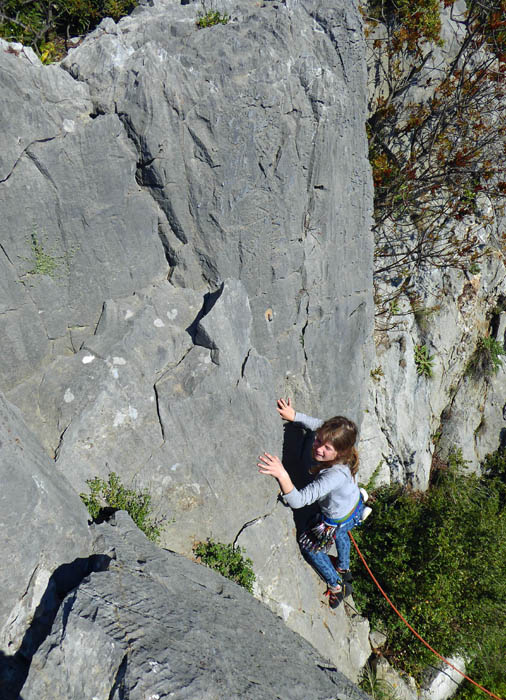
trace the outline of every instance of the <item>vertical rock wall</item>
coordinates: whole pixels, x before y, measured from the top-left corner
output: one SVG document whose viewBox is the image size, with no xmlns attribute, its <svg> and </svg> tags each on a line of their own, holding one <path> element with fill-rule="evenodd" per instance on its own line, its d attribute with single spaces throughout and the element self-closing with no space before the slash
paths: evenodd
<svg viewBox="0 0 506 700">
<path fill-rule="evenodd" d="M 256 473 L 257 454 L 264 448 L 281 455 L 284 435 L 273 403 L 279 394 L 292 395 L 298 408 L 325 416 L 343 412 L 360 422 L 371 353 L 372 293 L 371 189 L 364 124 L 366 99 L 364 48 L 358 7 L 349 2 L 224 3 L 217 9 L 230 15 L 229 24 L 198 30 L 195 23 L 199 6 L 165 1 L 142 7 L 116 25 L 108 19 L 58 66 L 43 67 L 28 51 L 0 44 L 2 92 L 10 109 L 2 112 L 0 262 L 3 289 L 0 331 L 5 341 L 1 384 L 65 477 L 79 494 L 88 478 L 116 471 L 126 484 L 151 490 L 159 515 L 168 519 L 163 544 L 189 554 L 193 539 L 215 538 L 245 544 L 259 574 L 256 593 L 353 678 L 368 655 L 367 625 L 352 625 L 341 608 L 336 617 L 320 606 L 321 584 L 297 553 L 292 515 L 276 502 L 276 484 Z"/>
</svg>

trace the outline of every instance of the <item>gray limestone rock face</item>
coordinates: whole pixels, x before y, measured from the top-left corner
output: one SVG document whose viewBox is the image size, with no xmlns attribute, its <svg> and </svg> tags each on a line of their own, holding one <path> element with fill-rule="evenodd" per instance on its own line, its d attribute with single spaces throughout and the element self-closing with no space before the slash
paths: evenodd
<svg viewBox="0 0 506 700">
<path fill-rule="evenodd" d="M 499 355 L 500 364 L 495 372 L 490 365 L 485 376 L 471 373 L 463 379 L 447 410 L 441 436 L 441 449 L 445 455 L 457 444 L 462 451 L 462 456 L 468 463 L 470 469 L 475 470 L 488 454 L 495 452 L 499 447 L 506 448 L 506 356 Z M 497 316 L 497 327 L 492 335 L 506 352 L 506 312 Z M 503 292 L 506 296 L 506 281 L 502 285 Z"/>
<path fill-rule="evenodd" d="M 0 166 L 0 275 L 2 290 L 0 333 L 4 340 L 0 379 L 3 389 L 8 392 L 37 375 L 53 356 L 73 354 L 82 337 L 93 334 L 105 300 L 130 293 L 166 271 L 167 264 L 158 232 L 158 214 L 152 199 L 144 193 L 135 180 L 136 154 L 117 115 L 96 116 L 85 85 L 74 80 L 58 67 L 31 63 L 20 54 L 8 52 L 6 42 L 0 44 L 0 89 L 2 94 Z"/>
<path fill-rule="evenodd" d="M 29 629 L 57 603 L 59 578 L 64 577 L 65 564 L 70 571 L 76 560 L 87 558 L 91 547 L 91 540 L 87 523 L 87 511 L 77 495 L 63 476 L 59 474 L 15 408 L 0 393 L 0 471 L 1 475 L 0 508 L 3 565 L 0 572 L 0 585 L 2 592 L 0 603 L 0 651 L 11 656 L 23 645 L 29 654 Z M 74 568 L 79 571 L 78 562 Z"/>
<path fill-rule="evenodd" d="M 371 354 L 372 298 L 371 181 L 364 124 L 366 106 L 364 48 L 360 15 L 355 3 L 307 1 L 256 5 L 240 0 L 219 7 L 232 18 L 227 24 L 199 31 L 196 26 L 198 5 L 163 1 L 141 7 L 117 24 L 107 19 L 61 65 L 48 68 L 0 46 L 0 79 L 12 113 L 23 115 L 18 122 L 8 117 L 1 136 L 0 331 L 5 346 L 0 382 L 77 494 L 86 490 L 86 480 L 116 471 L 126 486 L 150 490 L 158 515 L 167 519 L 163 545 L 188 554 L 195 539 L 244 540 L 257 568 L 271 561 L 255 592 L 277 611 L 293 608 L 286 620 L 353 676 L 369 652 L 366 623 L 347 624 L 342 610 L 333 620 L 320 604 L 321 584 L 297 555 L 291 515 L 276 508 L 276 483 L 256 472 L 257 457 L 263 449 L 281 455 L 284 431 L 274 408 L 278 395 L 290 395 L 300 409 L 323 417 L 343 413 L 360 423 Z M 288 561 L 301 589 L 295 606 Z"/>
<path fill-rule="evenodd" d="M 300 634 L 335 664 L 337 668 L 353 681 L 357 682 L 362 668 L 370 658 L 371 648 L 368 640 L 369 630 L 369 621 L 357 614 L 354 599 L 348 598 L 335 610 L 330 609 L 325 595 L 326 585 L 303 558 L 296 541 L 295 526 L 290 510 L 279 503 L 270 512 L 247 524 L 237 539 L 237 544 L 245 548 L 248 556 L 253 560 L 256 579 L 254 589 L 255 594 L 286 622 L 289 628 Z"/>
<path fill-rule="evenodd" d="M 390 319 L 391 328 L 376 333 L 376 358 L 370 383 L 370 403 L 362 434 L 361 449 L 361 467 L 364 484 L 376 469 L 380 482 L 393 481 L 412 484 L 421 489 L 427 488 L 432 460 L 435 448 L 443 459 L 451 449 L 460 449 L 471 470 L 476 470 L 486 454 L 494 451 L 503 443 L 506 425 L 504 407 L 506 373 L 504 366 L 486 376 L 474 375 L 467 370 L 480 338 L 496 334 L 499 344 L 504 344 L 504 313 L 497 317 L 498 327 L 494 331 L 489 324 L 492 311 L 506 294 L 506 269 L 499 255 L 491 254 L 482 259 L 479 274 L 469 275 L 454 270 L 425 272 L 419 279 L 419 311 L 413 315 L 410 301 L 402 296 L 399 301 L 399 317 Z M 429 377 L 418 371 L 414 350 L 425 345 L 431 358 L 432 373 Z"/>
<path fill-rule="evenodd" d="M 62 62 L 75 78 L 88 83 L 97 111 L 119 113 L 138 154 L 137 179 L 164 212 L 160 224 L 174 284 L 215 290 L 227 278 L 242 279 L 252 312 L 252 345 L 273 364 L 276 388 L 306 395 L 324 413 L 345 411 L 360 419 L 363 374 L 370 356 L 372 244 L 370 234 L 371 188 L 365 134 L 365 71 L 361 19 L 354 4 L 309 2 L 255 6 L 245 2 L 226 2 L 220 9 L 231 17 L 229 23 L 200 31 L 196 26 L 198 6 L 161 2 L 117 23 L 105 22 Z"/>
<path fill-rule="evenodd" d="M 261 700 L 281 697 L 287 700 L 340 698 L 344 700 L 364 700 L 368 697 L 349 681 L 330 663 L 320 656 L 310 644 L 291 631 L 266 607 L 243 589 L 209 569 L 171 552 L 161 550 L 148 541 L 125 513 L 116 513 L 116 527 L 104 525 L 96 529 L 100 539 L 96 546 L 113 556 L 109 570 L 92 574 L 66 597 L 57 616 L 51 633 L 35 655 L 22 694 L 24 700 L 39 700 L 46 697 L 80 700 L 115 700 L 127 696 L 133 700 L 164 698 L 201 698 L 220 700 L 225 697 Z"/>
</svg>

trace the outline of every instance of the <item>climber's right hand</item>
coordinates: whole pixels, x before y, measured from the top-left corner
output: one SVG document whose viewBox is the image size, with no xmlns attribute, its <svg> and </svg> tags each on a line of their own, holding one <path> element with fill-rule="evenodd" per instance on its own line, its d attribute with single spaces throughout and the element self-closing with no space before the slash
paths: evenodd
<svg viewBox="0 0 506 700">
<path fill-rule="evenodd" d="M 277 410 L 280 416 L 283 420 L 290 421 L 294 421 L 295 417 L 295 410 L 292 406 L 290 397 L 286 400 L 282 398 L 277 400 Z"/>
</svg>

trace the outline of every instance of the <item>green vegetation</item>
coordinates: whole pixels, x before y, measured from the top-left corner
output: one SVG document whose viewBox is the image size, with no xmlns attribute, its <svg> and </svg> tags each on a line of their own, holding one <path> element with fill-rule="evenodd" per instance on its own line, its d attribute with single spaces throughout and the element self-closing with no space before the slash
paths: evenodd
<svg viewBox="0 0 506 700">
<path fill-rule="evenodd" d="M 69 257 L 72 257 L 72 252 L 61 255 L 57 255 L 48 249 L 47 245 L 37 232 L 33 232 L 29 238 L 30 242 L 31 257 L 22 259 L 34 266 L 26 272 L 21 279 L 22 282 L 24 277 L 43 275 L 47 276 L 54 280 L 60 279 L 68 270 Z"/>
<path fill-rule="evenodd" d="M 146 535 L 151 541 L 158 542 L 162 528 L 160 522 L 154 520 L 152 516 L 151 496 L 147 490 L 140 492 L 124 487 L 116 473 L 110 472 L 106 481 L 98 477 L 85 481 L 92 492 L 88 495 L 81 492 L 80 496 L 87 508 L 93 520 L 100 520 L 116 511 L 126 510 L 134 522 Z"/>
<path fill-rule="evenodd" d="M 469 362 L 467 369 L 467 373 L 473 376 L 479 377 L 497 373 L 503 362 L 502 356 L 506 355 L 506 351 L 502 343 L 498 341 L 491 336 L 487 336 L 479 338 L 476 348 Z"/>
<path fill-rule="evenodd" d="M 46 275 L 54 279 L 57 275 L 57 272 L 64 259 L 63 256 L 56 257 L 48 253 L 44 248 L 42 241 L 38 238 L 38 234 L 35 231 L 31 236 L 31 249 L 34 263 L 34 267 L 25 274 L 30 275 Z"/>
<path fill-rule="evenodd" d="M 383 465 L 384 460 L 382 458 L 379 462 L 375 468 L 368 481 L 365 485 L 359 484 L 364 487 L 368 493 L 373 492 L 376 488 L 377 483 L 379 478 L 381 469 Z"/>
<path fill-rule="evenodd" d="M 419 345 L 414 347 L 414 359 L 417 370 L 417 374 L 428 378 L 432 377 L 433 369 L 433 356 L 429 356 L 429 351 L 426 345 Z"/>
<path fill-rule="evenodd" d="M 506 629 L 504 625 L 504 602 L 506 595 L 506 451 L 502 450 L 487 458 L 481 476 L 462 472 L 466 465 L 459 451 L 451 454 L 446 465 L 440 462 L 433 472 L 429 491 L 421 493 L 396 485 L 381 487 L 370 496 L 374 506 L 374 516 L 366 521 L 355 537 L 366 560 L 386 593 L 422 637 L 445 657 L 460 653 L 471 659 L 467 669 L 470 676 L 496 694 L 505 698 L 504 653 L 506 646 Z M 424 668 L 434 663 L 434 656 L 409 630 L 395 614 L 354 555 L 353 567 L 355 572 L 354 598 L 362 613 L 368 617 L 373 628 L 379 625 L 388 636 L 383 652 L 396 667 L 419 678 Z M 467 700 L 475 697 L 473 688 L 466 681 L 460 695 Z"/>
<path fill-rule="evenodd" d="M 364 12 L 370 53 L 369 75 L 376 88 L 370 100 L 367 130 L 375 193 L 375 271 L 377 315 L 391 316 L 392 292 L 383 292 L 381 282 L 394 284 L 397 295 L 414 290 L 417 271 L 433 267 L 451 267 L 464 270 L 479 270 L 478 261 L 488 251 L 477 241 L 477 229 L 492 221 L 481 210 L 480 201 L 485 197 L 499 213 L 504 208 L 506 193 L 503 145 L 506 132 L 506 0 L 468 0 L 465 15 L 458 17 L 462 37 L 459 52 L 445 65 L 431 66 L 435 45 L 440 45 L 440 11 L 443 5 L 439 0 L 370 0 Z M 412 87 L 418 87 L 417 102 L 412 102 Z M 458 221 L 464 222 L 461 231 L 454 225 Z M 453 5 L 454 0 L 444 0 L 445 7 Z"/>
<path fill-rule="evenodd" d="M 197 27 L 201 29 L 214 26 L 218 24 L 227 24 L 230 18 L 227 14 L 222 14 L 215 10 L 205 10 L 205 6 L 203 11 L 199 12 L 198 18 L 196 22 Z"/>
<path fill-rule="evenodd" d="M 253 584 L 255 580 L 255 575 L 252 568 L 252 563 L 251 559 L 243 557 L 244 549 L 239 547 L 234 547 L 233 544 L 227 544 L 216 542 L 209 538 L 204 542 L 197 542 L 193 547 L 193 551 L 195 555 L 202 563 L 243 587 L 252 594 L 253 590 Z"/>
<path fill-rule="evenodd" d="M 359 680 L 359 687 L 367 693 L 374 700 L 398 700 L 398 696 L 391 684 L 384 680 L 378 678 L 376 673 L 370 663 L 367 663 L 362 672 L 362 674 Z"/>
<path fill-rule="evenodd" d="M 131 12 L 137 4 L 137 0 L 0 0 L 0 37 L 10 41 L 16 41 L 32 47 L 44 63 L 59 60 L 67 54 L 68 38 L 82 35 L 92 31 L 104 17 L 111 17 L 116 21 Z"/>
</svg>

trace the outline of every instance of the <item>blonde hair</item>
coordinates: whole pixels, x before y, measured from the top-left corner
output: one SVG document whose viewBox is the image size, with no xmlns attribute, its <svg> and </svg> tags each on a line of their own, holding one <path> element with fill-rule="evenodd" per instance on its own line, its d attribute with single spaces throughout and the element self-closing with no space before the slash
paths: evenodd
<svg viewBox="0 0 506 700">
<path fill-rule="evenodd" d="M 336 416 L 325 421 L 323 425 L 316 431 L 316 435 L 321 444 L 330 443 L 338 453 L 337 457 L 331 462 L 321 463 L 313 466 L 310 470 L 312 474 L 318 473 L 322 469 L 338 463 L 347 464 L 353 477 L 357 474 L 359 465 L 359 459 L 358 452 L 355 446 L 358 433 L 356 424 L 352 421 L 342 416 Z"/>
</svg>

